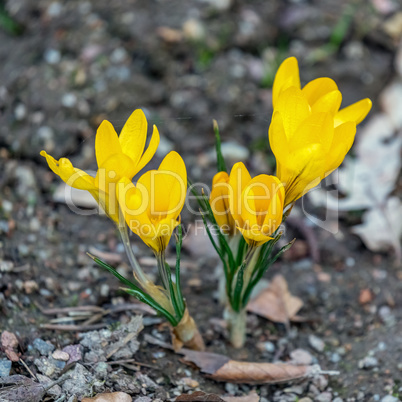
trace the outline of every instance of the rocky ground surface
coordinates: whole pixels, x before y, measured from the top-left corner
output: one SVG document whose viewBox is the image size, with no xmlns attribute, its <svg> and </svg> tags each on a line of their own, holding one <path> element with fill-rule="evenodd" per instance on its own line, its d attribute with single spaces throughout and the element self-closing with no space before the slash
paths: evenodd
<svg viewBox="0 0 402 402">
<path fill-rule="evenodd" d="M 123 392 L 115 400 L 174 400 L 177 396 L 199 390 L 221 396 L 244 397 L 249 401 L 398 401 L 402 392 L 402 273 L 398 259 L 402 214 L 400 170 L 400 141 L 402 130 L 402 6 L 394 0 L 321 1 L 272 1 L 208 0 L 188 2 L 172 1 L 87 1 L 13 0 L 0 3 L 0 312 L 0 379 L 15 373 L 45 384 L 61 380 L 43 395 L 43 400 L 71 401 L 105 392 Z M 291 293 L 302 300 L 301 319 L 287 327 L 249 313 L 247 342 L 244 348 L 236 351 L 228 345 L 219 307 L 215 299 L 217 260 L 205 236 L 196 233 L 195 218 L 188 207 L 183 212 L 183 222 L 189 233 L 184 241 L 182 283 L 189 307 L 205 338 L 208 350 L 234 359 L 260 362 L 291 361 L 301 364 L 318 363 L 323 370 L 340 372 L 338 376 L 320 374 L 292 383 L 255 386 L 216 382 L 203 376 L 197 368 L 183 364 L 181 356 L 151 341 L 149 336 L 169 343 L 170 337 L 166 322 L 119 290 L 119 283 L 91 263 L 86 251 L 102 256 L 124 273 L 131 274 L 114 226 L 103 216 L 76 213 L 65 203 L 63 184 L 47 167 L 39 152 L 44 149 L 57 158 L 65 156 L 82 169 L 95 169 L 94 142 L 97 125 L 107 117 L 119 131 L 134 108 L 143 108 L 150 124 L 157 124 L 162 137 L 153 167 L 173 148 L 183 155 L 191 180 L 209 186 L 215 169 L 212 117 L 219 121 L 227 164 L 245 160 L 253 173 L 273 173 L 275 161 L 268 147 L 267 132 L 272 110 L 270 89 L 278 63 L 290 54 L 299 57 L 303 83 L 323 74 L 337 80 L 346 105 L 365 97 L 373 99 L 373 112 L 360 131 L 375 152 L 366 167 L 364 179 L 378 194 L 384 194 L 381 205 L 366 203 L 373 195 L 353 192 L 353 210 L 340 210 L 338 230 L 329 231 L 311 224 L 300 202 L 288 224 L 287 239 L 299 238 L 286 257 L 274 265 L 265 279 L 280 273 L 286 278 Z M 137 238 L 131 237 L 137 255 L 151 276 L 158 273 L 150 253 Z M 325 212 L 313 197 L 305 205 L 309 213 L 322 218 Z M 379 226 L 363 226 L 364 235 L 352 228 L 365 223 L 368 209 Z M 73 196 L 78 205 L 88 206 L 88 198 L 74 192 Z M 362 146 L 352 150 L 358 162 Z M 376 160 L 386 170 L 375 171 Z M 29 382 L 31 392 L 43 392 Z M 377 144 L 369 139 L 378 135 L 382 140 Z M 123 344 L 128 332 L 135 335 Z"/>
</svg>

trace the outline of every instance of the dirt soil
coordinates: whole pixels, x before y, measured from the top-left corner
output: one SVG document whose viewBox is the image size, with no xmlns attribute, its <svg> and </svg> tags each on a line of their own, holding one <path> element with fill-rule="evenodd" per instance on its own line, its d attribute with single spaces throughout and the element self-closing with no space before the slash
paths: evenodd
<svg viewBox="0 0 402 402">
<path fill-rule="evenodd" d="M 214 171 L 212 119 L 218 119 L 229 162 L 245 161 L 254 174 L 274 172 L 274 161 L 266 138 L 272 110 L 270 85 L 279 61 L 290 55 L 298 56 L 303 83 L 322 75 L 335 79 L 342 91 L 345 105 L 370 96 L 377 112 L 380 91 L 396 76 L 394 65 L 402 28 L 387 29 L 388 24 L 402 8 L 398 1 L 245 1 L 236 0 L 198 1 L 131 0 L 97 1 L 4 0 L 0 2 L 2 17 L 19 25 L 0 24 L 0 329 L 16 333 L 22 358 L 31 371 L 38 372 L 32 343 L 38 337 L 60 349 L 78 342 L 80 330 L 60 331 L 42 327 L 57 316 L 44 315 L 42 309 L 93 305 L 105 308 L 135 301 L 119 291 L 119 283 L 94 265 L 85 253 L 92 248 L 110 254 L 111 262 L 130 275 L 123 248 L 114 227 L 104 216 L 75 214 L 59 197 L 61 180 L 50 172 L 39 152 L 44 149 L 57 158 L 65 156 L 82 169 L 94 169 L 94 139 L 97 126 L 106 117 L 119 131 L 134 108 L 143 108 L 150 124 L 157 124 L 162 137 L 161 147 L 151 164 L 154 168 L 168 151 L 175 148 L 184 158 L 192 181 L 210 185 Z M 139 336 L 140 346 L 133 358 L 143 366 L 113 366 L 116 375 L 143 373 L 158 383 L 158 396 L 151 387 L 130 392 L 134 399 L 146 394 L 152 399 L 168 399 L 195 389 L 217 394 L 246 395 L 253 389 L 267 401 L 289 401 L 309 397 L 315 400 L 377 401 L 387 395 L 402 396 L 402 272 L 393 253 L 372 253 L 349 228 L 361 220 L 361 213 L 340 213 L 340 229 L 335 235 L 306 223 L 299 206 L 285 236 L 298 239 L 292 252 L 274 265 L 265 278 L 269 280 L 276 272 L 286 276 L 291 292 L 305 302 L 299 315 L 306 319 L 287 328 L 249 314 L 246 346 L 240 350 L 230 348 L 219 320 L 223 314 L 214 296 L 217 285 L 215 270 L 219 262 L 204 236 L 188 236 L 183 251 L 183 288 L 190 310 L 205 337 L 208 350 L 240 360 L 264 361 L 287 360 L 294 349 L 305 349 L 323 369 L 340 371 L 320 387 L 304 380 L 299 393 L 285 390 L 293 384 L 254 386 L 218 383 L 202 376 L 197 369 L 186 367 L 174 353 L 149 343 L 143 338 L 146 332 L 169 342 L 169 330 L 164 321 L 145 312 L 145 329 Z M 149 252 L 137 237 L 131 237 L 137 255 L 152 276 L 158 273 Z M 113 328 L 136 314 L 133 309 L 104 316 L 98 323 Z M 10 374 L 30 375 L 21 363 L 13 363 Z M 194 215 L 186 209 L 181 217 L 186 228 L 194 222 Z M 182 378 L 190 377 L 199 384 L 185 385 Z M 81 324 L 71 318 L 58 324 Z M 116 382 L 105 389 L 120 390 Z M 0 362 L 6 356 L 0 348 Z M 395 191 L 400 197 L 402 184 Z M 175 257 L 171 247 L 168 257 Z"/>
</svg>

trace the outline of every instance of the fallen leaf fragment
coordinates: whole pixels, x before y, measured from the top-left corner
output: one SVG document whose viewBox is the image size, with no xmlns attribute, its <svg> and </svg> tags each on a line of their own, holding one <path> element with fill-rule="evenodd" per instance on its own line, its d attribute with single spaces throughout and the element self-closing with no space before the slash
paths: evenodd
<svg viewBox="0 0 402 402">
<path fill-rule="evenodd" d="M 4 349 L 4 351 L 9 360 L 13 362 L 18 362 L 19 360 L 19 355 L 15 350 L 18 346 L 18 340 L 14 333 L 12 333 L 8 331 L 3 331 L 1 337 L 1 345 Z"/>
<path fill-rule="evenodd" d="M 84 398 L 83 397 L 82 402 L 89 402 L 93 401 L 98 402 L 132 402 L 132 398 L 129 394 L 122 392 L 114 392 L 112 393 L 105 393 L 99 394 L 95 397 L 91 398 Z"/>
<path fill-rule="evenodd" d="M 352 228 L 352 232 L 360 236 L 367 247 L 373 251 L 387 251 L 391 246 L 395 250 L 396 256 L 400 261 L 402 258 L 402 248 L 400 239 L 402 235 L 402 201 L 397 197 L 390 197 L 385 204 L 378 208 L 367 211 L 363 216 L 363 223 Z"/>
<path fill-rule="evenodd" d="M 232 360 L 225 356 L 207 352 L 200 352 L 186 349 L 182 349 L 179 353 L 184 355 L 185 361 L 193 363 L 205 374 L 209 377 L 217 381 L 237 383 L 258 384 L 271 384 L 295 380 L 296 379 L 308 377 L 319 370 L 318 366 L 299 366 L 283 363 L 265 363 L 243 362 Z"/>
<path fill-rule="evenodd" d="M 47 391 L 44 385 L 35 382 L 31 379 L 27 377 L 20 375 L 7 376 L 9 377 L 0 378 L 0 401 L 19 402 L 19 401 L 40 402 Z"/>
<path fill-rule="evenodd" d="M 260 401 L 260 397 L 258 395 L 255 391 L 251 391 L 250 394 L 243 396 L 236 397 L 230 396 L 223 396 L 222 399 L 226 402 L 258 402 Z"/>
<path fill-rule="evenodd" d="M 247 310 L 252 313 L 256 314 L 275 322 L 286 324 L 295 319 L 297 313 L 303 305 L 303 301 L 299 298 L 291 294 L 288 289 L 288 285 L 285 278 L 281 275 L 276 275 L 267 288 L 261 291 L 248 305 Z"/>
<path fill-rule="evenodd" d="M 224 400 L 217 395 L 215 394 L 209 394 L 202 391 L 197 391 L 190 394 L 183 394 L 177 397 L 175 401 L 178 402 L 191 402 L 189 401 L 196 402 L 224 402 Z"/>
<path fill-rule="evenodd" d="M 202 391 L 197 391 L 191 394 L 185 394 L 181 395 L 176 398 L 176 402 L 191 402 L 189 401 L 196 402 L 259 402 L 260 398 L 254 390 L 249 395 L 237 397 L 231 396 L 224 396 L 220 397 L 215 394 L 209 394 Z"/>
<path fill-rule="evenodd" d="M 159 37 L 163 40 L 168 43 L 177 43 L 182 41 L 183 37 L 183 35 L 181 31 L 168 27 L 162 26 L 157 28 L 157 33 Z"/>
<path fill-rule="evenodd" d="M 210 378 L 219 381 L 235 383 L 254 384 L 274 384 L 282 382 L 286 382 L 309 377 L 319 374 L 340 375 L 338 371 L 322 371 L 319 365 L 297 365 L 282 363 L 265 363 L 243 362 L 232 360 L 226 356 L 209 352 L 197 351 L 186 349 L 181 349 L 178 353 L 184 356 L 184 362 L 197 366 L 203 374 L 205 374 Z M 172 346 L 148 334 L 144 336 L 148 343 L 160 346 L 168 349 L 173 350 Z"/>
</svg>

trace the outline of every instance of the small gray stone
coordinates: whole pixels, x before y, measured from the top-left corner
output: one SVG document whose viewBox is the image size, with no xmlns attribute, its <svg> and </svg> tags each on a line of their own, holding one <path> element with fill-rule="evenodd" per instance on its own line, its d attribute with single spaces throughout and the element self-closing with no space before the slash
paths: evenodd
<svg viewBox="0 0 402 402">
<path fill-rule="evenodd" d="M 311 354 L 307 351 L 302 349 L 296 349 L 290 353 L 290 356 L 295 365 L 308 365 L 312 364 L 313 360 L 313 358 Z"/>
<path fill-rule="evenodd" d="M 339 397 L 338 397 L 332 400 L 334 401 L 331 402 L 343 402 L 343 399 Z"/>
<path fill-rule="evenodd" d="M 8 377 L 11 369 L 12 363 L 10 360 L 6 360 L 0 360 L 0 377 Z"/>
<path fill-rule="evenodd" d="M 331 402 L 332 400 L 332 394 L 329 392 L 323 392 L 316 397 L 315 401 L 320 402 Z"/>
<path fill-rule="evenodd" d="M 337 363 L 341 360 L 341 356 L 337 353 L 335 352 L 334 354 L 333 352 L 330 358 L 331 362 L 333 363 Z"/>
<path fill-rule="evenodd" d="M 386 396 L 381 399 L 381 402 L 398 402 L 399 400 L 399 398 L 389 395 Z"/>
<path fill-rule="evenodd" d="M 314 377 L 312 382 L 320 391 L 324 391 L 327 388 L 328 384 L 328 379 L 323 375 L 318 375 Z"/>
<path fill-rule="evenodd" d="M 46 356 L 53 352 L 55 348 L 52 344 L 45 341 L 39 338 L 36 338 L 33 342 L 33 346 L 38 350 L 41 355 Z"/>
<path fill-rule="evenodd" d="M 75 94 L 71 93 L 67 93 L 63 95 L 61 102 L 64 107 L 68 108 L 72 108 L 76 105 L 77 101 L 77 98 Z"/>
<path fill-rule="evenodd" d="M 372 356 L 366 356 L 366 357 L 358 362 L 358 367 L 361 369 L 371 369 L 377 366 L 378 366 L 378 359 Z"/>
<path fill-rule="evenodd" d="M 64 352 L 68 353 L 70 357 L 67 363 L 68 364 L 82 360 L 82 346 L 78 344 L 74 345 L 69 345 L 63 348 L 63 352 Z"/>
<path fill-rule="evenodd" d="M 323 352 L 325 347 L 325 345 L 324 341 L 320 338 L 314 335 L 310 335 L 308 339 L 310 346 L 315 350 L 319 352 Z"/>
<path fill-rule="evenodd" d="M 136 402 L 150 402 L 153 400 L 149 397 L 145 396 L 141 396 L 137 398 L 133 401 Z"/>
</svg>

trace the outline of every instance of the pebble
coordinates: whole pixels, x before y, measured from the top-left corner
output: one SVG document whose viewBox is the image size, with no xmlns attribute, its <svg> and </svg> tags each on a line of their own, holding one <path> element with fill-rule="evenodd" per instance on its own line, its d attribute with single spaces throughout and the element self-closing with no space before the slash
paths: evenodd
<svg viewBox="0 0 402 402">
<path fill-rule="evenodd" d="M 10 261 L 0 261 L 0 272 L 10 272 L 12 271 L 14 267 L 14 263 Z"/>
<path fill-rule="evenodd" d="M 39 289 L 38 283 L 33 280 L 29 280 L 24 282 L 23 286 L 26 294 L 31 294 Z"/>
<path fill-rule="evenodd" d="M 341 356 L 337 353 L 335 352 L 336 353 L 332 353 L 330 359 L 332 363 L 337 363 L 341 360 Z"/>
<path fill-rule="evenodd" d="M 328 379 L 323 375 L 318 375 L 314 377 L 312 382 L 320 391 L 324 391 L 327 388 L 328 384 Z"/>
<path fill-rule="evenodd" d="M 149 397 L 145 396 L 141 396 L 137 398 L 133 401 L 136 402 L 152 402 L 152 399 Z"/>
<path fill-rule="evenodd" d="M 128 56 L 127 52 L 124 48 L 120 47 L 115 49 L 114 50 L 110 57 L 111 62 L 115 64 L 119 64 L 123 62 L 127 57 Z"/>
<path fill-rule="evenodd" d="M 309 336 L 308 340 L 311 347 L 315 350 L 319 352 L 323 352 L 325 347 L 325 345 L 324 341 L 320 338 L 314 335 L 309 335 Z"/>
<path fill-rule="evenodd" d="M 184 22 L 183 27 L 183 33 L 185 37 L 189 40 L 194 41 L 200 41 L 204 39 L 205 35 L 205 29 L 201 21 L 197 20 L 198 19 L 191 18 Z"/>
<path fill-rule="evenodd" d="M 52 353 L 52 357 L 57 360 L 65 361 L 66 362 L 70 359 L 70 355 L 68 353 L 61 350 L 56 350 Z"/>
<path fill-rule="evenodd" d="M 5 360 L 7 359 L 3 360 L 0 360 L 0 377 L 5 377 L 9 376 L 12 364 L 13 363 L 9 360 Z"/>
<path fill-rule="evenodd" d="M 53 49 L 49 49 L 47 50 L 46 50 L 44 55 L 45 61 L 49 64 L 53 65 L 58 64 L 61 60 L 61 54 L 59 50 Z"/>
<path fill-rule="evenodd" d="M 386 396 L 381 399 L 381 402 L 398 402 L 399 400 L 399 398 L 389 395 Z"/>
<path fill-rule="evenodd" d="M 262 352 L 266 352 L 273 353 L 275 350 L 276 349 L 274 344 L 272 342 L 268 341 L 264 342 L 260 342 L 255 346 Z"/>
<path fill-rule="evenodd" d="M 358 362 L 358 367 L 361 369 L 370 369 L 375 367 L 378 366 L 378 359 L 372 356 L 366 356 L 366 357 Z"/>
<path fill-rule="evenodd" d="M 313 360 L 313 358 L 311 354 L 307 351 L 302 349 L 296 349 L 290 353 L 290 356 L 294 364 L 299 365 L 308 365 L 312 364 Z"/>
<path fill-rule="evenodd" d="M 53 352 L 55 348 L 52 344 L 45 341 L 39 338 L 36 338 L 33 342 L 33 346 L 38 350 L 41 355 L 48 355 L 52 352 Z"/>
<path fill-rule="evenodd" d="M 14 113 L 16 120 L 23 120 L 26 116 L 26 107 L 24 104 L 20 103 L 15 107 L 14 112 Z"/>
<path fill-rule="evenodd" d="M 227 142 L 222 143 L 221 149 L 223 157 L 228 159 L 239 160 L 247 160 L 249 156 L 249 149 L 233 141 L 229 141 Z M 213 153 L 214 152 L 216 158 L 216 154 L 214 149 Z"/>
<path fill-rule="evenodd" d="M 332 400 L 332 394 L 329 392 L 324 392 L 320 394 L 315 398 L 315 401 L 317 402 L 331 402 Z"/>
<path fill-rule="evenodd" d="M 71 93 L 65 93 L 67 94 L 63 95 L 61 102 L 64 107 L 68 108 L 72 108 L 76 105 L 77 101 L 77 98 L 75 94 Z"/>
<path fill-rule="evenodd" d="M 332 400 L 334 401 L 331 402 L 343 402 L 343 399 L 339 397 L 338 397 Z"/>
<path fill-rule="evenodd" d="M 379 309 L 378 313 L 380 317 L 384 324 L 389 325 L 393 325 L 395 322 L 395 318 L 393 314 L 392 315 L 392 310 L 387 306 L 383 306 Z"/>
<path fill-rule="evenodd" d="M 299 398 L 298 402 L 312 402 L 314 401 L 310 398 L 308 397 L 304 397 L 300 399 Z"/>
</svg>

